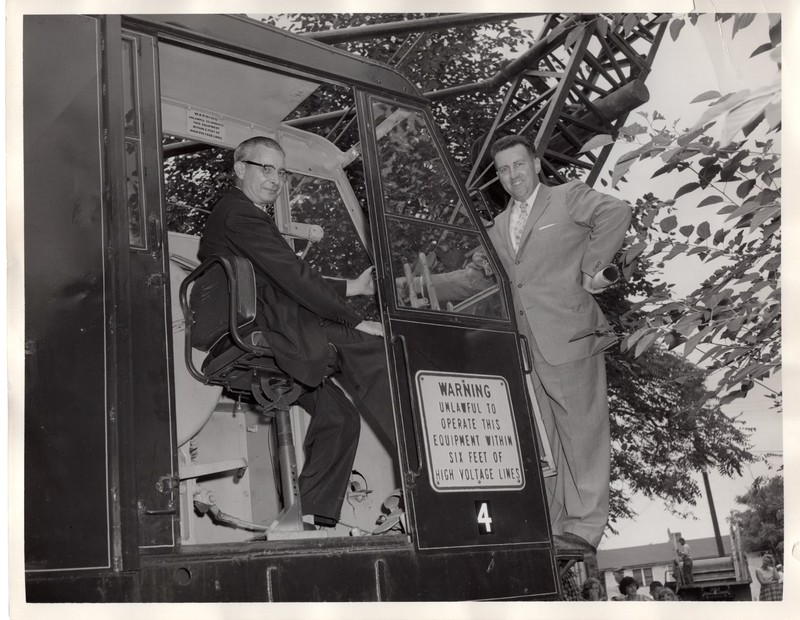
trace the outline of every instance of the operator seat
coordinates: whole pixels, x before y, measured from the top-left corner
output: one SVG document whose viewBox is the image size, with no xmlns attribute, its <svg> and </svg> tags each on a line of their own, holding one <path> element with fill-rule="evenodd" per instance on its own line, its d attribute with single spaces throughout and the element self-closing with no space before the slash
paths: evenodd
<svg viewBox="0 0 800 620">
<path fill-rule="evenodd" d="M 184 351 L 186 366 L 192 376 L 204 384 L 217 385 L 234 394 L 255 399 L 264 415 L 275 419 L 278 445 L 284 508 L 270 528 L 271 532 L 304 530 L 297 477 L 297 467 L 290 420 L 289 408 L 302 393 L 300 385 L 278 367 L 263 333 L 258 329 L 255 274 L 250 260 L 232 255 L 211 255 L 184 279 L 180 288 L 180 303 L 186 326 Z M 196 368 L 192 355 L 193 348 L 207 353 L 200 371 Z"/>
</svg>

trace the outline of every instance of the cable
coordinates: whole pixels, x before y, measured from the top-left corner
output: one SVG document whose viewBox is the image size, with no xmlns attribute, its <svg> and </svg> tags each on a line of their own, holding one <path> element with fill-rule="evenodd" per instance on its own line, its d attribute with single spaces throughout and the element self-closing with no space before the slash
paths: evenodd
<svg viewBox="0 0 800 620">
<path fill-rule="evenodd" d="M 253 523 L 222 512 L 217 506 L 213 505 L 209 507 L 208 511 L 214 521 L 238 528 L 254 531 L 269 531 L 269 526 Z"/>
</svg>

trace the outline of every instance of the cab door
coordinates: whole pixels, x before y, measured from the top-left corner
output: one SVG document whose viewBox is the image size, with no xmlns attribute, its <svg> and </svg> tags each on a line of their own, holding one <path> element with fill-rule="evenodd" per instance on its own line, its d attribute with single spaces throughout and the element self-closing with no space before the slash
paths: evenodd
<svg viewBox="0 0 800 620">
<path fill-rule="evenodd" d="M 120 174 L 124 180 L 120 202 L 119 221 L 126 224 L 121 250 L 126 266 L 123 289 L 127 302 L 130 337 L 130 436 L 125 439 L 131 443 L 134 454 L 132 466 L 139 549 L 168 548 L 175 546 L 178 517 L 178 486 L 176 472 L 177 457 L 172 382 L 171 344 L 172 340 L 168 289 L 168 259 L 164 217 L 158 58 L 156 36 L 123 29 L 116 50 L 121 68 L 116 96 L 111 98 L 121 112 L 122 134 L 115 148 L 122 157 Z"/>
<path fill-rule="evenodd" d="M 507 285 L 478 218 L 467 204 L 466 194 L 456 182 L 426 110 L 362 94 L 360 102 L 364 109 L 365 159 L 378 254 L 383 317 L 387 326 L 395 397 L 399 404 L 398 435 L 400 440 L 406 504 L 417 548 L 431 551 L 464 548 L 528 545 L 535 553 L 550 554 L 550 533 L 536 437 L 525 388 L 525 370 L 531 366 L 512 320 Z"/>
<path fill-rule="evenodd" d="M 120 16 L 41 15 L 24 18 L 25 300 L 26 357 L 25 446 L 25 523 L 26 567 L 30 572 L 137 569 L 140 548 L 173 546 L 177 495 L 173 495 L 174 429 L 171 401 L 162 217 L 155 39 L 122 30 Z"/>
<path fill-rule="evenodd" d="M 115 411 L 114 358 L 113 334 L 108 329 L 114 310 L 105 293 L 112 280 L 107 274 L 107 228 L 111 209 L 104 193 L 103 80 L 100 68 L 104 60 L 103 41 L 106 23 L 93 17 L 26 15 L 23 24 L 25 345 L 25 454 L 24 483 L 25 565 L 28 572 L 110 570 L 122 554 L 114 525 L 118 516 L 113 489 L 118 487 L 112 456 L 116 449 L 110 412 Z"/>
</svg>

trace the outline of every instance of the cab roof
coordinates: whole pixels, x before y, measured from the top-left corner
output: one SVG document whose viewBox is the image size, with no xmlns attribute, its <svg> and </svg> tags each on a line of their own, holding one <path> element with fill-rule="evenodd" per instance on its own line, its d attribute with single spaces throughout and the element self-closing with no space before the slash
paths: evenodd
<svg viewBox="0 0 800 620">
<path fill-rule="evenodd" d="M 195 43 L 212 51 L 216 49 L 259 60 L 278 63 L 283 66 L 333 82 L 354 84 L 366 89 L 416 100 L 427 101 L 412 82 L 396 70 L 381 63 L 360 57 L 247 17 L 234 15 L 182 14 L 159 14 L 155 15 L 123 15 L 123 23 L 136 23 L 155 29 L 161 38 L 178 42 Z"/>
</svg>

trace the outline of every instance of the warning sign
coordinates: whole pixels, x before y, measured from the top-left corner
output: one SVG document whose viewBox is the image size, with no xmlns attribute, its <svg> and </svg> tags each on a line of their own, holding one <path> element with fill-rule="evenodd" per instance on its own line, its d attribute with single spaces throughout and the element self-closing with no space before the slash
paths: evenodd
<svg viewBox="0 0 800 620">
<path fill-rule="evenodd" d="M 213 139 L 219 141 L 224 141 L 224 125 L 220 116 L 196 110 L 187 110 L 187 133 L 203 139 Z"/>
<path fill-rule="evenodd" d="M 525 485 L 517 432 L 507 383 L 504 378 L 495 376 L 438 373 L 421 371 L 416 378 L 421 410 L 430 483 L 435 490 L 444 491 L 522 489 Z"/>
</svg>

